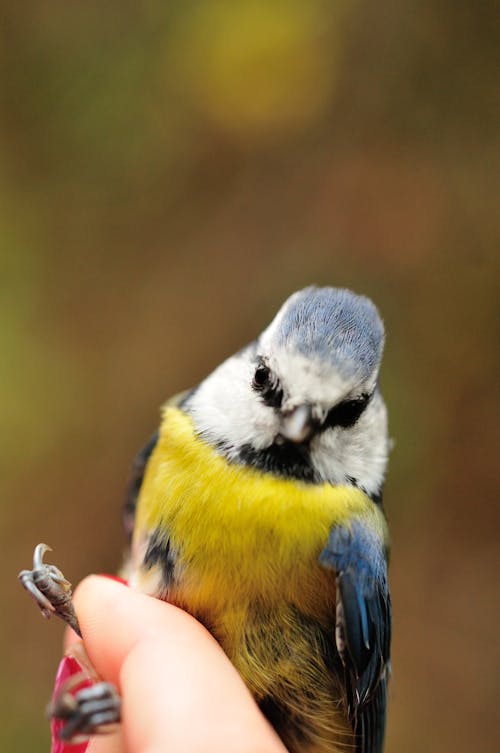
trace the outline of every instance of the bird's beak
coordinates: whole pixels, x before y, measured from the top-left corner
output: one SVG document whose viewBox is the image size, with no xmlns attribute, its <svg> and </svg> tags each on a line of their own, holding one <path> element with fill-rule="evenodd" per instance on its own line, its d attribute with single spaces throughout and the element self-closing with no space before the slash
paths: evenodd
<svg viewBox="0 0 500 753">
<path fill-rule="evenodd" d="M 280 428 L 280 435 L 285 439 L 295 443 L 301 443 L 310 437 L 314 428 L 314 424 L 312 418 L 312 411 L 311 406 L 303 404 L 296 407 L 289 411 L 282 414 Z"/>
</svg>

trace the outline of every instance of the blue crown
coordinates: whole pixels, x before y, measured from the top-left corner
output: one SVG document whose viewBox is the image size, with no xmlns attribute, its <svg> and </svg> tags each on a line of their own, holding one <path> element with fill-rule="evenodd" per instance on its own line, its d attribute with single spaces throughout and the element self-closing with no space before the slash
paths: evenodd
<svg viewBox="0 0 500 753">
<path fill-rule="evenodd" d="M 285 310 L 274 337 L 279 346 L 294 349 L 301 354 L 309 358 L 317 358 L 333 365 L 342 373 L 347 376 L 355 375 L 362 379 L 368 377 L 380 363 L 384 341 L 384 327 L 375 305 L 366 297 L 357 295 L 346 289 L 327 287 L 322 288 L 308 287 L 292 296 L 285 305 Z"/>
</svg>

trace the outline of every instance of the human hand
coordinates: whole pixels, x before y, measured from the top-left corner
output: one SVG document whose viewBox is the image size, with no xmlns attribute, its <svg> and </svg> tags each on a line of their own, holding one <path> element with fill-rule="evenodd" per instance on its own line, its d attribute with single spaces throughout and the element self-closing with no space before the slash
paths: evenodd
<svg viewBox="0 0 500 753">
<path fill-rule="evenodd" d="M 75 593 L 74 600 L 87 654 L 100 677 L 115 684 L 122 697 L 122 723 L 116 733 L 92 737 L 86 753 L 235 753 L 286 753 L 284 746 L 259 709 L 238 673 L 219 645 L 206 629 L 191 616 L 172 605 L 142 594 L 104 577 L 90 576 L 81 583 Z M 73 632 L 67 631 L 67 648 L 79 641 Z"/>
</svg>

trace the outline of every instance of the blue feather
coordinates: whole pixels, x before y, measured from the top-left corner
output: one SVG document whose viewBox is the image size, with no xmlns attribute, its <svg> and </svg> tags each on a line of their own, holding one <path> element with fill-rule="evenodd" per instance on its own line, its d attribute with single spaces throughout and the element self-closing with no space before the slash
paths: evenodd
<svg viewBox="0 0 500 753">
<path fill-rule="evenodd" d="M 387 578 L 387 568 L 385 548 L 378 534 L 365 521 L 355 520 L 350 526 L 336 527 L 331 531 L 327 545 L 320 556 L 320 563 L 335 570 L 337 581 L 337 596 L 341 608 L 336 611 L 341 620 L 340 633 L 343 639 L 339 649 L 339 654 L 346 670 L 347 701 L 356 737 L 356 753 L 381 753 L 383 744 L 386 712 L 387 678 L 390 662 L 391 606 Z"/>
<path fill-rule="evenodd" d="M 276 334 L 277 344 L 282 347 L 294 349 L 306 357 L 317 358 L 335 366 L 347 376 L 357 375 L 361 378 L 366 378 L 375 370 L 381 360 L 384 341 L 384 327 L 375 305 L 368 298 L 357 295 L 346 289 L 308 287 L 291 297 L 287 304 Z"/>
</svg>

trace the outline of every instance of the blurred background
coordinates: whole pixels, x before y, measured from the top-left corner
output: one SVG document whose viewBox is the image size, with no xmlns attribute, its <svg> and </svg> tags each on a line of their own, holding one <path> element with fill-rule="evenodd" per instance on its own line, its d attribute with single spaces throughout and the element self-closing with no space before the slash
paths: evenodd
<svg viewBox="0 0 500 753">
<path fill-rule="evenodd" d="M 48 750 L 48 728 L 43 714 L 61 649 L 62 625 L 44 622 L 15 580 L 18 570 L 29 565 L 34 544 L 44 540 L 56 550 L 53 559 L 75 583 L 89 572 L 114 572 L 125 548 L 119 516 L 131 458 L 157 425 L 160 405 L 167 396 L 199 381 L 214 366 L 261 331 L 287 294 L 310 283 L 346 286 L 373 297 L 382 312 L 388 333 L 382 385 L 389 406 L 394 449 L 385 493 L 393 540 L 391 576 L 394 605 L 394 664 L 386 753 L 494 753 L 500 744 L 497 736 L 498 659 L 494 569 L 498 562 L 498 517 L 493 485 L 497 462 L 494 376 L 498 223 L 494 217 L 495 163 L 499 147 L 494 114 L 495 29 L 493 5 L 462 0 L 247 0 L 110 2 L 53 0 L 43 3 L 5 3 L 1 13 L 0 171 L 1 451 L 2 616 L 0 630 L 0 748 L 12 752 Z"/>
</svg>

